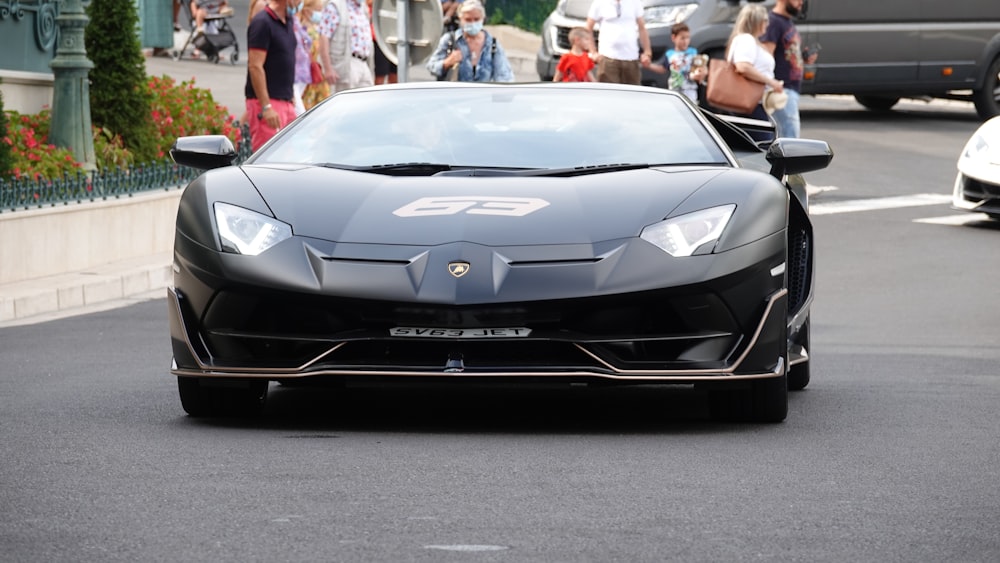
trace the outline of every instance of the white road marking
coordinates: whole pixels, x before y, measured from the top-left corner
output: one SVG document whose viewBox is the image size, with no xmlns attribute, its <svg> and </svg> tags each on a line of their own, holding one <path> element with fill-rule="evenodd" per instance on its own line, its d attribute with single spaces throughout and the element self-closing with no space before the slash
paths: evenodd
<svg viewBox="0 0 1000 563">
<path fill-rule="evenodd" d="M 888 209 L 945 204 L 951 202 L 951 195 L 937 194 L 916 194 L 914 195 L 864 199 L 812 204 L 809 207 L 809 215 L 824 215 Z"/>
<path fill-rule="evenodd" d="M 812 196 L 825 192 L 838 190 L 839 188 L 832 186 L 815 186 L 807 183 L 807 195 Z"/>
<path fill-rule="evenodd" d="M 986 214 L 980 213 L 965 213 L 967 214 L 936 217 L 932 217 L 919 219 L 915 219 L 914 222 L 932 224 L 955 226 L 959 226 L 977 222 L 983 222 L 991 220 Z"/>
<path fill-rule="evenodd" d="M 430 549 L 450 551 L 469 552 L 500 551 L 509 549 L 509 546 L 489 545 L 460 545 L 425 545 L 424 549 Z"/>
</svg>

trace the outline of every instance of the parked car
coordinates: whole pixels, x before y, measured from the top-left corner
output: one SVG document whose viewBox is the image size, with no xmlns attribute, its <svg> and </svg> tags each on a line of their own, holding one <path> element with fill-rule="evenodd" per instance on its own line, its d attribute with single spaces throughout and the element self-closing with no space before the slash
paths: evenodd
<svg viewBox="0 0 1000 563">
<path fill-rule="evenodd" d="M 797 25 L 804 45 L 821 52 L 816 64 L 807 66 L 802 88 L 804 94 L 852 94 L 864 107 L 882 111 L 891 109 L 900 98 L 946 98 L 972 102 L 983 120 L 1000 114 L 1000 2 L 972 0 L 805 0 Z M 732 0 L 643 0 L 655 60 L 671 47 L 669 28 L 676 22 L 685 20 L 691 29 L 691 47 L 714 58 L 723 58 L 731 27 L 743 2 Z M 559 57 L 569 49 L 568 29 L 584 25 L 591 0 L 562 0 L 543 26 L 542 43 L 535 64 L 541 80 L 551 80 Z M 665 87 L 665 76 L 644 70 L 642 83 Z M 773 1 L 763 2 L 769 8 Z"/>
<path fill-rule="evenodd" d="M 179 138 L 170 154 L 176 162 L 209 170 L 186 187 L 177 214 L 173 287 L 168 294 L 174 369 L 184 410 L 193 415 L 257 412 L 262 407 L 269 381 L 394 382 L 503 380 L 511 383 L 694 384 L 708 387 L 711 407 L 719 417 L 775 422 L 786 418 L 788 391 L 808 384 L 809 309 L 813 285 L 813 239 L 801 173 L 826 167 L 833 155 L 825 142 L 783 138 L 761 147 L 735 125 L 768 127 L 768 123 L 705 114 L 680 93 L 647 87 L 589 83 L 498 85 L 433 82 L 345 91 L 327 100 L 284 129 L 241 166 L 230 166 L 236 153 L 225 136 Z M 594 107 L 629 107 L 628 114 L 599 115 Z"/>
<path fill-rule="evenodd" d="M 1000 117 L 995 117 L 982 124 L 972 136 L 964 148 L 958 160 L 958 172 L 953 190 L 953 207 L 962 210 L 985 213 L 994 220 L 1000 220 Z"/>
</svg>

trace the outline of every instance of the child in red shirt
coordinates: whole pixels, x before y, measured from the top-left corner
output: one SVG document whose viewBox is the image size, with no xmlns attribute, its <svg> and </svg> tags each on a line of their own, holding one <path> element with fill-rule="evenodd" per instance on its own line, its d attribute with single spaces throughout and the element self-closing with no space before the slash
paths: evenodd
<svg viewBox="0 0 1000 563">
<path fill-rule="evenodd" d="M 595 65 L 589 54 L 592 38 L 590 32 L 582 27 L 575 27 L 569 33 L 569 38 L 571 45 L 571 51 L 560 58 L 553 81 L 558 82 L 596 82 L 596 77 L 593 70 Z"/>
</svg>

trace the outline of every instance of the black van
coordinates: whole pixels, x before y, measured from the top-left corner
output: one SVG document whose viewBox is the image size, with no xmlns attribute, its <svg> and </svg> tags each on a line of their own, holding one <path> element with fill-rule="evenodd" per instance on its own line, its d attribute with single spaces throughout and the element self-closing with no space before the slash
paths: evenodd
<svg viewBox="0 0 1000 563">
<path fill-rule="evenodd" d="M 1000 0 L 806 0 L 797 24 L 804 45 L 822 48 L 816 64 L 807 66 L 802 88 L 803 94 L 849 94 L 870 109 L 887 110 L 903 97 L 956 99 L 974 102 L 978 114 L 984 119 L 1000 114 Z M 691 29 L 691 45 L 700 52 L 722 58 L 734 18 L 746 0 L 643 0 L 655 61 L 671 46 L 669 28 L 677 21 L 686 21 Z M 587 10 L 593 0 L 562 0 L 543 26 L 542 44 L 535 64 L 541 80 L 551 79 L 559 56 L 569 49 L 567 30 L 576 25 L 585 25 Z M 665 76 L 644 72 L 643 83 L 665 86 Z M 767 0 L 764 5 L 770 7 L 774 0 Z"/>
<path fill-rule="evenodd" d="M 801 90 L 808 94 L 851 94 L 863 105 L 871 109 L 888 110 L 902 97 L 930 97 L 972 101 L 983 120 L 1000 114 L 1000 2 L 993 0 L 808 0 L 797 24 L 804 45 L 820 45 L 822 49 L 816 64 L 809 67 Z"/>
</svg>

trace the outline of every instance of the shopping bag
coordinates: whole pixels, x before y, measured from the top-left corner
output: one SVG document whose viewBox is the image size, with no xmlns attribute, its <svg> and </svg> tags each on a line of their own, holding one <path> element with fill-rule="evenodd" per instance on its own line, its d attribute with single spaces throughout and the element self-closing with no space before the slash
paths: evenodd
<svg viewBox="0 0 1000 563">
<path fill-rule="evenodd" d="M 706 91 L 706 100 L 711 106 L 724 110 L 746 115 L 751 114 L 762 99 L 765 88 L 763 84 L 749 80 L 737 72 L 733 63 L 722 59 L 710 59 L 709 64 L 709 73 Z"/>
</svg>

